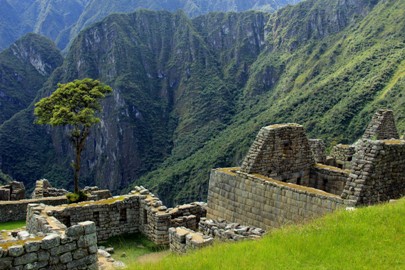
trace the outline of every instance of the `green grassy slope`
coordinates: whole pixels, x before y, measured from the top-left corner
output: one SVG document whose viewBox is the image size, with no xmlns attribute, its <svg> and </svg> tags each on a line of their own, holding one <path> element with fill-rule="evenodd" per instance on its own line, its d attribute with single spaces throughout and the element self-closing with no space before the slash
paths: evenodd
<svg viewBox="0 0 405 270">
<path fill-rule="evenodd" d="M 142 266 L 135 264 L 130 265 L 128 269 L 250 269 L 369 269 L 405 269 L 405 255 L 403 251 L 405 247 L 405 227 L 403 223 L 405 212 L 405 198 L 394 203 L 362 208 L 350 212 L 342 210 L 313 221 L 308 224 L 288 226 L 280 229 L 275 229 L 267 234 L 263 239 L 256 241 L 248 241 L 236 243 L 215 243 L 214 246 L 195 251 L 185 256 L 174 255 L 164 258 L 161 262 Z"/>
</svg>

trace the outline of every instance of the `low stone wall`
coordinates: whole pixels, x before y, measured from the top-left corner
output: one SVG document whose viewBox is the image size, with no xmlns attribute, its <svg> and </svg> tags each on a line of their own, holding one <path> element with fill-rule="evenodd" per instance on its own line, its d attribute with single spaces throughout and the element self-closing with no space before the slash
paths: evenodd
<svg viewBox="0 0 405 270">
<path fill-rule="evenodd" d="M 49 205 L 60 205 L 68 203 L 66 197 L 56 197 L 54 198 L 50 198 L 34 199 L 15 201 L 6 201 L 0 202 L 0 222 L 4 222 L 24 220 L 26 219 L 27 212 L 27 208 L 28 204 L 36 204 L 43 203 Z"/>
<path fill-rule="evenodd" d="M 299 222 L 303 220 L 324 215 L 346 205 L 352 205 L 352 202 L 344 200 L 338 196 L 311 188 L 283 182 L 262 176 L 243 173 L 237 170 L 240 168 L 228 168 L 224 169 L 213 170 L 211 174 L 208 195 L 208 210 L 207 217 L 213 219 L 221 218 L 231 222 L 237 222 L 243 224 L 247 224 L 265 229 L 277 227 L 286 224 Z"/>
<path fill-rule="evenodd" d="M 177 228 L 170 228 L 169 230 L 170 246 L 170 250 L 177 253 L 184 253 L 192 249 L 197 249 L 213 244 L 213 238 L 206 236 L 201 233 L 194 231 L 184 227 L 179 227 Z"/>
<path fill-rule="evenodd" d="M 139 231 L 139 199 L 135 196 L 121 196 L 116 198 L 91 202 L 85 202 L 77 204 L 73 204 L 62 208 L 56 207 L 48 207 L 47 210 L 48 215 L 56 218 L 68 227 L 84 221 L 92 221 L 96 224 L 98 240 L 105 240 L 113 236 L 120 235 L 126 233 L 134 233 Z"/>
<path fill-rule="evenodd" d="M 66 205 L 55 207 L 51 206 L 47 206 L 39 212 L 43 212 L 42 218 L 35 218 L 35 226 L 38 226 L 38 220 L 44 219 L 48 220 L 53 219 L 67 227 L 89 220 L 95 222 L 97 229 L 98 241 L 105 240 L 113 236 L 120 235 L 127 233 L 135 233 L 140 232 L 147 236 L 150 240 L 159 245 L 169 245 L 169 239 L 168 231 L 170 227 L 177 227 L 184 226 L 192 229 L 196 229 L 201 217 L 206 217 L 205 203 L 194 203 L 183 205 L 168 209 L 157 197 L 146 189 L 137 186 L 130 194 L 97 201 L 88 201 L 76 204 Z M 46 224 L 40 227 L 37 231 L 55 231 L 55 228 L 49 229 Z M 32 231 L 36 231 L 32 228 L 30 219 L 27 219 L 27 226 Z"/>
<path fill-rule="evenodd" d="M 19 241 L 14 244 L 11 241 L 0 245 L 0 270 L 17 269 L 98 269 L 97 260 L 97 243 L 96 228 L 94 222 L 83 222 L 69 228 L 63 234 L 51 233 L 44 237 L 38 237 L 35 239 L 31 239 L 24 241 Z"/>
<path fill-rule="evenodd" d="M 337 195 L 341 195 L 345 186 L 351 170 L 344 170 L 336 167 L 328 166 L 321 164 L 315 164 L 311 169 L 311 175 L 309 183 L 309 186 L 318 189 Z"/>
<path fill-rule="evenodd" d="M 32 199 L 35 199 L 47 197 L 57 197 L 67 195 L 68 191 L 64 189 L 59 189 L 52 187 L 52 186 L 47 179 L 43 179 L 36 181 L 36 183 L 35 188 L 32 195 Z"/>
<path fill-rule="evenodd" d="M 405 140 L 362 140 L 358 145 L 358 151 L 354 157 L 353 168 L 352 172 L 349 176 L 347 183 L 341 197 L 356 201 L 357 206 L 363 204 L 367 205 L 399 198 L 405 195 Z"/>
</svg>

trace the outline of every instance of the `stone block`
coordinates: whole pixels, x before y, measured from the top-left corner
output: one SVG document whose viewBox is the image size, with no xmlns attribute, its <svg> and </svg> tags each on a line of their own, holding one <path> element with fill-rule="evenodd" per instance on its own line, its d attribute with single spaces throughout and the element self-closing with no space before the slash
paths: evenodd
<svg viewBox="0 0 405 270">
<path fill-rule="evenodd" d="M 22 265 L 24 265 L 32 263 L 36 261 L 37 261 L 38 257 L 37 258 L 37 253 L 33 252 L 35 253 L 28 253 L 19 257 L 15 258 L 14 263 L 15 266 Z"/>
<path fill-rule="evenodd" d="M 17 257 L 22 255 L 23 253 L 24 255 L 24 247 L 20 245 L 16 245 L 18 246 L 11 246 L 8 250 L 8 255 L 12 257 Z"/>
<path fill-rule="evenodd" d="M 32 242 L 27 242 L 24 246 L 25 249 L 27 253 L 34 252 L 39 250 L 41 246 L 41 242 L 39 241 L 36 241 Z"/>
<path fill-rule="evenodd" d="M 47 236 L 42 240 L 41 248 L 46 250 L 57 246 L 60 245 L 60 236 L 56 234 L 51 234 Z"/>
<path fill-rule="evenodd" d="M 66 264 L 72 261 L 73 260 L 72 255 L 72 253 L 70 252 L 68 252 L 60 256 L 60 261 L 62 264 Z"/>
<path fill-rule="evenodd" d="M 68 237 L 77 238 L 82 235 L 84 234 L 84 227 L 80 225 L 76 225 L 69 227 L 66 232 L 66 234 Z"/>
<path fill-rule="evenodd" d="M 6 270 L 11 269 L 13 260 L 12 258 L 0 258 L 0 270 Z"/>
</svg>

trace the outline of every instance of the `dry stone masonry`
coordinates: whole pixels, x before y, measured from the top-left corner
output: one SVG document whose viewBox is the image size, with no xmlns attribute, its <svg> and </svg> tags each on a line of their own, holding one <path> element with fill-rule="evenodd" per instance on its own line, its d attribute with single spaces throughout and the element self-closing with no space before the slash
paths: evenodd
<svg viewBox="0 0 405 270">
<path fill-rule="evenodd" d="M 399 135 L 395 124 L 395 120 L 394 115 L 392 110 L 379 109 L 374 115 L 365 132 L 362 138 L 364 139 L 381 140 L 395 139 L 399 139 Z"/>
<path fill-rule="evenodd" d="M 177 253 L 186 253 L 188 250 L 197 249 L 211 245 L 213 242 L 213 238 L 202 234 L 203 233 L 196 232 L 190 229 L 183 227 L 172 228 L 169 229 L 170 250 Z"/>
<path fill-rule="evenodd" d="M 316 163 L 323 163 L 323 165 L 326 161 L 327 156 L 326 155 L 326 149 L 324 141 L 319 139 L 309 139 L 309 143 L 311 150 L 312 153 Z"/>
<path fill-rule="evenodd" d="M 333 148 L 330 157 L 325 158 L 324 147 L 320 141 L 307 139 L 302 126 L 295 124 L 273 125 L 261 129 L 245 158 L 241 168 L 229 168 L 215 169 L 211 173 L 208 196 L 208 219 L 224 219 L 231 222 L 248 224 L 266 229 L 297 222 L 333 211 L 338 208 L 359 205 L 367 205 L 399 198 L 405 195 L 405 140 L 399 140 L 392 110 L 377 110 L 362 139 L 353 145 L 338 145 Z"/>
<path fill-rule="evenodd" d="M 270 177 L 277 180 L 286 181 L 300 184 L 308 182 L 309 179 L 310 167 L 315 163 L 310 146 L 303 127 L 297 124 L 283 124 L 264 127 L 261 129 L 244 160 L 240 171 L 249 174 L 258 174 Z"/>
<path fill-rule="evenodd" d="M 37 199 L 47 197 L 57 197 L 67 195 L 68 191 L 64 189 L 59 189 L 52 187 L 52 186 L 47 179 L 42 179 L 37 181 L 35 187 L 34 191 L 32 195 L 32 199 Z"/>
<path fill-rule="evenodd" d="M 0 186 L 0 201 L 9 201 L 20 200 L 25 199 L 25 187 L 23 183 L 21 182 L 14 181 L 4 186 Z"/>
</svg>

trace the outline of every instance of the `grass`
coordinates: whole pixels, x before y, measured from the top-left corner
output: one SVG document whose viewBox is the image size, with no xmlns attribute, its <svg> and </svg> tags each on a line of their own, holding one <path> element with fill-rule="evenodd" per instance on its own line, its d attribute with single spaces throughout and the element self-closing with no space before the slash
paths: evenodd
<svg viewBox="0 0 405 270">
<path fill-rule="evenodd" d="M 0 231 L 3 230 L 12 230 L 19 229 L 25 226 L 26 225 L 26 221 L 24 220 L 20 221 L 16 221 L 10 222 L 0 223 Z"/>
<path fill-rule="evenodd" d="M 182 256 L 173 254 L 163 259 L 158 263 L 141 265 L 135 263 L 129 264 L 129 269 L 270 269 L 405 269 L 405 227 L 404 223 L 405 209 L 405 198 L 394 203 L 362 208 L 352 211 L 339 211 L 303 225 L 295 225 L 273 230 L 261 240 L 236 243 L 222 243 Z"/>
<path fill-rule="evenodd" d="M 127 235 L 118 236 L 110 238 L 106 243 L 100 245 L 107 247 L 114 247 L 114 254 L 111 256 L 116 260 L 124 262 L 126 264 L 136 261 L 138 257 L 147 254 L 162 251 L 163 249 L 162 247 L 158 246 L 149 240 L 144 236 L 140 234 L 125 234 Z"/>
</svg>

